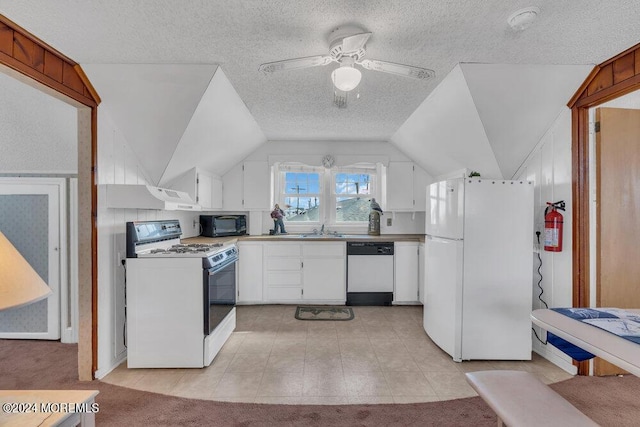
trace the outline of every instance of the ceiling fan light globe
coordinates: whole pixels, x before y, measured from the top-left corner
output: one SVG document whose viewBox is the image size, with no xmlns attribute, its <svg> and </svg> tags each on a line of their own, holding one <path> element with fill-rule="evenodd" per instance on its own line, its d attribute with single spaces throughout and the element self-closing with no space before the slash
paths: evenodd
<svg viewBox="0 0 640 427">
<path fill-rule="evenodd" d="M 347 92 L 352 90 L 356 88 L 360 82 L 362 76 L 361 72 L 357 69 L 353 67 L 349 66 L 343 66 L 336 69 L 332 72 L 331 77 L 332 81 L 336 88 L 342 91 Z"/>
</svg>

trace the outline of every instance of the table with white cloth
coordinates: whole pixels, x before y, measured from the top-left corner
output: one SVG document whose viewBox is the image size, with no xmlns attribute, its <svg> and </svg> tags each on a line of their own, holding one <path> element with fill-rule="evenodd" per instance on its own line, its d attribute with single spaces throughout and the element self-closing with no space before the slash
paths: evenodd
<svg viewBox="0 0 640 427">
<path fill-rule="evenodd" d="M 536 325 L 578 347 L 604 359 L 613 364 L 635 375 L 640 377 L 640 344 L 596 326 L 570 317 L 550 309 L 539 309 L 533 311 L 531 315 L 532 322 Z M 626 314 L 630 317 L 640 316 L 640 309 L 623 309 Z"/>
</svg>

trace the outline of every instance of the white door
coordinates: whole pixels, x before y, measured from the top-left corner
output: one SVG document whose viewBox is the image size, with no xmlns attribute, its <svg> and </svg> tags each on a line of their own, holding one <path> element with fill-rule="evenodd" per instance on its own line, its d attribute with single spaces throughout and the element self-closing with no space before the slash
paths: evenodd
<svg viewBox="0 0 640 427">
<path fill-rule="evenodd" d="M 414 210 L 413 183 L 413 162 L 390 162 L 387 171 L 387 210 Z"/>
<path fill-rule="evenodd" d="M 208 209 L 212 208 L 212 194 L 213 178 L 211 174 L 203 172 L 197 172 L 197 196 L 196 203 L 200 204 L 204 208 Z"/>
<path fill-rule="evenodd" d="M 243 209 L 260 209 L 264 210 L 269 209 L 270 193 L 270 184 L 271 180 L 269 164 L 266 162 L 248 161 L 243 164 Z"/>
<path fill-rule="evenodd" d="M 425 233 L 432 236 L 456 239 L 462 239 L 463 235 L 464 193 L 464 179 L 453 179 L 432 184 L 427 188 L 426 215 Z"/>
<path fill-rule="evenodd" d="M 64 218 L 66 210 L 62 201 L 66 200 L 65 179 L 21 178 L 0 178 L 0 229 L 54 292 L 46 299 L 29 305 L 0 312 L 0 338 L 33 339 L 60 339 L 60 296 L 61 282 L 67 280 L 66 269 L 61 269 L 62 264 L 66 265 L 66 230 Z"/>
<path fill-rule="evenodd" d="M 238 289 L 237 302 L 241 303 L 250 302 L 254 303 L 263 301 L 263 243 L 239 242 L 238 247 L 239 252 L 238 273 Z"/>
<path fill-rule="evenodd" d="M 303 300 L 339 300 L 344 301 L 346 297 L 345 282 L 345 263 L 344 258 L 304 258 L 303 267 Z"/>
<path fill-rule="evenodd" d="M 425 290 L 423 316 L 423 322 L 424 328 L 428 335 L 439 347 L 452 356 L 455 360 L 459 361 L 461 356 L 461 305 L 463 261 L 463 241 L 450 240 L 427 237 L 425 243 L 426 247 L 425 278 Z"/>
<path fill-rule="evenodd" d="M 418 242 L 396 242 L 394 246 L 394 270 L 395 274 L 394 287 L 394 303 L 414 303 L 418 301 L 418 275 L 419 271 L 418 260 Z"/>
</svg>

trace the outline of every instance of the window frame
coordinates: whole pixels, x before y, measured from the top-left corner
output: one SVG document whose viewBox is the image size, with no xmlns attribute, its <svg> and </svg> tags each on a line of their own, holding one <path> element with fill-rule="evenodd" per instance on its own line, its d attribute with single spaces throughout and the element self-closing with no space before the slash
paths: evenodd
<svg viewBox="0 0 640 427">
<path fill-rule="evenodd" d="M 300 163 L 276 163 L 273 168 L 274 193 L 273 202 L 279 204 L 282 208 L 285 204 L 286 197 L 291 197 L 291 194 L 286 194 L 286 172 L 303 173 L 315 173 L 319 174 L 320 193 L 310 193 L 310 197 L 318 197 L 319 204 L 318 221 L 285 221 L 285 226 L 288 232 L 310 232 L 314 230 L 319 230 L 321 226 L 325 224 L 325 231 L 335 231 L 361 233 L 366 231 L 368 224 L 368 218 L 364 221 L 337 221 L 337 197 L 355 196 L 357 195 L 337 195 L 336 190 L 336 176 L 341 173 L 354 174 L 369 174 L 371 189 L 369 196 L 363 194 L 361 198 L 381 200 L 382 184 L 382 176 L 379 163 L 375 164 L 354 165 L 342 167 L 325 168 L 320 166 L 312 166 Z"/>
</svg>

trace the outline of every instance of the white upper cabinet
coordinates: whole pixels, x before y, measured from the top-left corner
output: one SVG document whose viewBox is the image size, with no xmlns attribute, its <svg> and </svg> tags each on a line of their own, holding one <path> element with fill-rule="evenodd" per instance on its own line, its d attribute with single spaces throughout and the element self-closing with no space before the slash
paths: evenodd
<svg viewBox="0 0 640 427">
<path fill-rule="evenodd" d="M 166 185 L 169 188 L 188 193 L 192 200 L 201 206 L 205 210 L 213 210 L 222 209 L 222 180 L 214 174 L 202 170 L 198 168 L 192 168 Z"/>
<path fill-rule="evenodd" d="M 433 180 L 425 170 L 421 168 L 417 165 L 414 165 L 413 183 L 414 205 L 414 211 L 426 211 L 426 192 L 427 186 L 431 184 Z"/>
<path fill-rule="evenodd" d="M 425 211 L 426 198 L 426 187 L 431 180 L 428 174 L 418 166 L 411 162 L 389 162 L 387 169 L 387 197 L 386 210 L 393 211 Z"/>
<path fill-rule="evenodd" d="M 221 210 L 223 207 L 223 183 L 220 177 L 214 175 L 212 181 L 211 185 L 212 191 L 211 208 L 217 210 Z"/>
<path fill-rule="evenodd" d="M 225 174 L 223 176 L 223 210 L 230 211 L 243 210 L 243 176 L 242 163 L 235 166 Z"/>
<path fill-rule="evenodd" d="M 271 184 L 270 169 L 268 163 L 259 161 L 246 161 L 243 166 L 243 200 L 244 209 L 255 210 L 268 210 L 270 207 L 270 182 Z"/>
<path fill-rule="evenodd" d="M 270 187 L 271 182 L 270 169 L 267 162 L 257 161 L 247 161 L 237 165 L 224 175 L 223 180 L 223 202 L 224 210 L 228 211 L 239 210 L 268 210 L 270 207 Z"/>
</svg>

